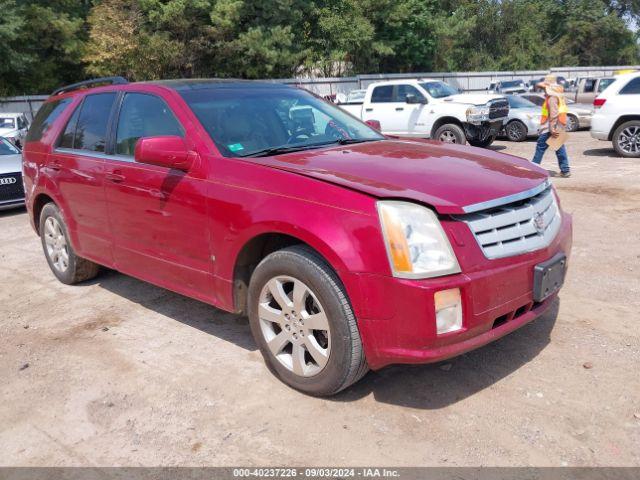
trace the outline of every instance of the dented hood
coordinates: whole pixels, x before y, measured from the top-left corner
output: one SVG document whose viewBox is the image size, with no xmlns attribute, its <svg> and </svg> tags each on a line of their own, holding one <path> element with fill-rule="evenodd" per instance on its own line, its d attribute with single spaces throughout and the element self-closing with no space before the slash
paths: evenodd
<svg viewBox="0 0 640 480">
<path fill-rule="evenodd" d="M 384 140 L 358 144 L 298 152 L 270 157 L 247 158 L 248 161 L 296 173 L 346 187 L 380 198 L 408 199 L 431 205 L 442 214 L 457 214 L 465 212 L 465 207 L 520 193 L 539 186 L 547 181 L 547 172 L 523 159 L 489 150 L 430 141 Z"/>
</svg>

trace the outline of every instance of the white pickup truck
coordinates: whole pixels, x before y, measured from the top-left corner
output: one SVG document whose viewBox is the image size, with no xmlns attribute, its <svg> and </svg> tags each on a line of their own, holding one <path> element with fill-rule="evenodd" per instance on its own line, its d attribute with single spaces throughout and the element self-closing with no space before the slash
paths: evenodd
<svg viewBox="0 0 640 480">
<path fill-rule="evenodd" d="M 373 124 L 379 122 L 382 133 L 402 137 L 431 138 L 446 142 L 464 144 L 467 140 L 471 145 L 485 147 L 491 144 L 500 131 L 509 112 L 509 104 L 504 96 L 489 94 L 463 94 L 442 81 L 427 79 L 378 82 L 368 86 L 363 102 L 349 102 L 338 105 L 343 109 L 366 122 Z"/>
</svg>

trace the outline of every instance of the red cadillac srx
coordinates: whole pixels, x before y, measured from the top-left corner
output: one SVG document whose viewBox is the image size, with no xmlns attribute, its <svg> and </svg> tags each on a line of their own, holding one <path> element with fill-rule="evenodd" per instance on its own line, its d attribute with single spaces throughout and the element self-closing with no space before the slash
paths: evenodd
<svg viewBox="0 0 640 480">
<path fill-rule="evenodd" d="M 40 109 L 25 141 L 23 168 L 29 214 L 52 272 L 62 283 L 71 284 L 94 277 L 103 265 L 226 310 L 248 315 L 253 335 L 270 369 L 289 386 L 314 395 L 332 395 L 357 381 L 369 370 L 395 363 L 428 363 L 455 356 L 499 338 L 541 315 L 551 304 L 563 282 L 571 246 L 572 218 L 563 212 L 545 171 L 522 159 L 492 151 L 425 140 L 403 140 L 385 136 L 341 110 L 300 89 L 277 84 L 244 81 L 184 80 L 134 83 L 116 77 L 77 83 L 56 91 Z"/>
</svg>

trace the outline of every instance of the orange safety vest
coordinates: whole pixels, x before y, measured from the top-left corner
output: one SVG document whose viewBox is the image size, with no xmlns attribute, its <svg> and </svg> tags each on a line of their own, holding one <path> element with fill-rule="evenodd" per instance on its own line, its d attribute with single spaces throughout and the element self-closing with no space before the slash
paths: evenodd
<svg viewBox="0 0 640 480">
<path fill-rule="evenodd" d="M 567 121 L 567 116 L 568 108 L 565 99 L 562 97 L 557 97 L 559 102 L 558 109 L 559 113 L 558 120 L 562 125 L 566 125 Z M 542 106 L 542 112 L 540 122 L 541 126 L 549 120 L 549 115 L 548 98 L 546 98 Z"/>
</svg>

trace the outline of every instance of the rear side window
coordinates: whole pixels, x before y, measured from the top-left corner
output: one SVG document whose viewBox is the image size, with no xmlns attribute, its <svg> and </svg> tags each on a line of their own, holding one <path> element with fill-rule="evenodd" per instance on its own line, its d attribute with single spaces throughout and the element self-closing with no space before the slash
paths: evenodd
<svg viewBox="0 0 640 480">
<path fill-rule="evenodd" d="M 58 142 L 58 147 L 65 148 L 74 149 L 74 140 L 78 118 L 81 108 L 80 104 L 75 110 L 68 122 L 63 133 L 60 138 Z"/>
<path fill-rule="evenodd" d="M 371 103 L 389 103 L 394 101 L 393 96 L 393 85 L 383 86 L 375 87 L 372 93 Z"/>
<path fill-rule="evenodd" d="M 640 94 L 640 77 L 636 77 L 628 82 L 620 91 L 620 94 Z"/>
<path fill-rule="evenodd" d="M 46 103 L 41 106 L 25 139 L 25 142 L 32 142 L 39 141 L 52 125 L 59 116 L 71 102 L 70 98 L 69 98 Z"/>
<path fill-rule="evenodd" d="M 95 152 L 105 152 L 107 129 L 112 108 L 116 93 L 103 93 L 97 94 L 87 95 L 83 101 L 77 121 L 73 143 L 73 149 L 92 151 Z"/>
<path fill-rule="evenodd" d="M 120 111 L 116 136 L 116 155 L 133 156 L 137 140 L 142 137 L 165 136 L 171 135 L 176 136 L 183 136 L 182 128 L 169 108 L 163 100 L 153 95 L 134 93 L 128 93 L 124 97 Z"/>
</svg>

